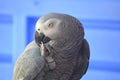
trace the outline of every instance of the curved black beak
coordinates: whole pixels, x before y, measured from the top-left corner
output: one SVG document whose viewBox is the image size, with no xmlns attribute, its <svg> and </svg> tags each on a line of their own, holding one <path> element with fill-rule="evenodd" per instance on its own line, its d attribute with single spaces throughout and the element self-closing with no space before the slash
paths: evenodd
<svg viewBox="0 0 120 80">
<path fill-rule="evenodd" d="M 41 42 L 46 43 L 50 41 L 51 39 L 43 34 L 44 33 L 38 33 L 36 30 L 35 32 L 35 41 L 37 44 L 41 44 Z"/>
</svg>

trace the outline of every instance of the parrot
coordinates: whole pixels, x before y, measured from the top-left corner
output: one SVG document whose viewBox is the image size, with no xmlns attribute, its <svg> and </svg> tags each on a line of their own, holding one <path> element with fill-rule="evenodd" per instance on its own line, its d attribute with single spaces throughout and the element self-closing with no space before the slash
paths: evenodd
<svg viewBox="0 0 120 80">
<path fill-rule="evenodd" d="M 35 40 L 33 41 L 29 44 L 28 45 L 23 52 L 23 53 L 18 59 L 15 65 L 13 78 L 15 78 L 12 80 L 79 80 L 84 76 L 88 69 L 89 65 L 90 54 L 90 50 L 88 41 L 84 38 L 85 32 L 84 34 L 84 29 L 82 24 L 78 19 L 73 16 L 67 14 L 61 13 L 49 13 L 40 17 L 36 23 L 35 27 L 34 38 Z"/>
</svg>

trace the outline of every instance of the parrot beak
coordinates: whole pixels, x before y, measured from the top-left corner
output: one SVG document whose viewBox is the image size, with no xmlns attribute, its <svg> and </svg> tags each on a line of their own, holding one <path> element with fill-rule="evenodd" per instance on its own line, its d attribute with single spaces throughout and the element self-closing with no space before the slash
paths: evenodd
<svg viewBox="0 0 120 80">
<path fill-rule="evenodd" d="M 46 43 L 50 41 L 51 39 L 43 34 L 44 33 L 38 33 L 36 30 L 35 35 L 35 42 L 39 44 L 41 44 L 41 42 L 44 43 Z"/>
</svg>

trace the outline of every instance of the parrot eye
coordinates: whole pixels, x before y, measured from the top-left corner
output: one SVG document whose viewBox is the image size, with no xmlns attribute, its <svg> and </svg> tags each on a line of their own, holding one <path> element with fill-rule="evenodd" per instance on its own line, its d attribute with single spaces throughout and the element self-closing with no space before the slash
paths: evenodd
<svg viewBox="0 0 120 80">
<path fill-rule="evenodd" d="M 53 26 L 53 23 L 49 23 L 48 26 L 50 28 L 54 27 Z"/>
</svg>

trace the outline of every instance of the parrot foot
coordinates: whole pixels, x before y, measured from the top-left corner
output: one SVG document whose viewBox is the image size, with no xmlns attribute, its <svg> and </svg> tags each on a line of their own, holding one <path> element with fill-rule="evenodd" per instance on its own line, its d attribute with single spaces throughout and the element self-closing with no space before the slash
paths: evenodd
<svg viewBox="0 0 120 80">
<path fill-rule="evenodd" d="M 56 64 L 55 61 L 52 56 L 53 54 L 53 50 L 51 46 L 43 44 L 42 42 L 41 44 L 40 50 L 41 52 L 41 56 L 43 56 L 46 61 L 47 61 L 49 69 L 52 70 L 56 68 Z"/>
</svg>

